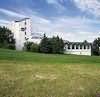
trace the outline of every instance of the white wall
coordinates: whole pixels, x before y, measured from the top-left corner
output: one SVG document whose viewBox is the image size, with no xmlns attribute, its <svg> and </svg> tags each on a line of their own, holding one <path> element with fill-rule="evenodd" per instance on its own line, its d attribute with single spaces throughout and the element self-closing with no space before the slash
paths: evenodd
<svg viewBox="0 0 100 97">
<path fill-rule="evenodd" d="M 41 40 L 42 39 L 31 39 L 31 38 L 27 41 L 33 42 L 37 44 L 40 44 Z"/>
<path fill-rule="evenodd" d="M 89 49 L 85 49 L 87 50 L 67 50 L 66 49 L 65 54 L 69 54 L 82 55 L 87 55 L 91 56 L 91 50 Z"/>
<path fill-rule="evenodd" d="M 91 47 L 90 45 L 89 50 L 88 48 L 84 49 L 85 48 L 79 49 L 81 48 L 77 49 L 68 49 L 68 46 L 66 45 L 64 54 L 65 52 L 65 54 L 69 54 L 82 55 L 87 55 L 91 56 Z"/>
<path fill-rule="evenodd" d="M 32 30 L 32 24 L 30 19 L 24 19 L 26 20 L 22 19 L 24 20 L 16 22 L 11 22 L 10 26 L 9 24 L 9 29 L 14 33 L 14 37 L 16 40 L 16 50 L 23 50 L 24 44 L 26 41 L 25 37 L 26 38 L 29 38 L 31 34 Z M 21 30 L 21 28 L 26 28 L 26 30 L 24 31 Z M 26 21 L 26 26 L 25 24 Z M 25 34 L 26 31 L 26 36 Z"/>
</svg>

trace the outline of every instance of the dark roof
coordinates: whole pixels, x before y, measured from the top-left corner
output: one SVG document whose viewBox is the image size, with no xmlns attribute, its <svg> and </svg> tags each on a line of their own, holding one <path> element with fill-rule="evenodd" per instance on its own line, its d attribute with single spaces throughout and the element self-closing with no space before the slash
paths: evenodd
<svg viewBox="0 0 100 97">
<path fill-rule="evenodd" d="M 69 44 L 70 46 L 70 44 L 75 45 L 92 45 L 92 43 L 84 41 L 85 42 L 71 42 L 67 41 L 66 43 L 65 41 L 65 44 Z"/>
<path fill-rule="evenodd" d="M 24 19 L 17 20 L 14 22 L 19 22 L 24 21 L 28 19 L 31 19 L 29 18 L 22 18 Z"/>
</svg>

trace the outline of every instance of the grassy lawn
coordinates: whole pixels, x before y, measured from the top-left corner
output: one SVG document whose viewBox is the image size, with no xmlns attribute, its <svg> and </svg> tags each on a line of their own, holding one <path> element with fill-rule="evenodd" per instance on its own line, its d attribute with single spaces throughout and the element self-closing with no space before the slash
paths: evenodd
<svg viewBox="0 0 100 97">
<path fill-rule="evenodd" d="M 92 56 L 84 56 L 66 55 L 60 55 L 42 54 L 34 53 L 22 52 L 14 51 L 10 50 L 0 49 L 0 97 L 97 97 L 95 96 L 99 91 L 100 93 L 100 57 Z"/>
</svg>

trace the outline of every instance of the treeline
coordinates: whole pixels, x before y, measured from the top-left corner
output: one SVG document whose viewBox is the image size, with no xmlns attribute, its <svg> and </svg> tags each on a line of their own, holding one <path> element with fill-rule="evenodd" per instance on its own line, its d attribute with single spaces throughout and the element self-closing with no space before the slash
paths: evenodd
<svg viewBox="0 0 100 97">
<path fill-rule="evenodd" d="M 26 42 L 25 45 L 25 50 L 28 51 L 34 52 L 47 53 L 59 54 L 63 54 L 64 52 L 64 43 L 62 39 L 57 36 L 58 37 L 54 37 L 50 38 L 46 37 L 45 33 L 44 36 L 42 39 L 40 44 L 39 45 L 31 42 Z"/>
<path fill-rule="evenodd" d="M 62 54 L 64 53 L 64 43 L 62 39 L 57 36 L 58 37 L 54 37 L 50 38 L 46 37 L 45 33 L 44 36 L 42 39 L 40 44 L 36 44 L 32 42 L 26 42 L 24 48 L 26 51 L 34 52 L 47 53 Z M 0 48 L 1 48 L 16 49 L 15 44 L 14 34 L 8 29 L 5 27 L 0 27 Z M 100 37 L 99 37 L 95 39 L 92 44 L 92 55 L 100 55 Z"/>
</svg>

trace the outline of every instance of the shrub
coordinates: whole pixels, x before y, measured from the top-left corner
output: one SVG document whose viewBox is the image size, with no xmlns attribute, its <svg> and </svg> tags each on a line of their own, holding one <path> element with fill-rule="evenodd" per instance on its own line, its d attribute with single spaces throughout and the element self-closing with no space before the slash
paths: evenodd
<svg viewBox="0 0 100 97">
<path fill-rule="evenodd" d="M 24 49 L 27 51 L 31 51 L 31 48 L 32 42 L 26 42 L 24 45 Z"/>
<path fill-rule="evenodd" d="M 24 48 L 26 51 L 35 52 L 39 52 L 39 45 L 35 43 L 31 42 L 27 42 L 24 44 Z"/>
<path fill-rule="evenodd" d="M 39 52 L 39 45 L 38 44 L 32 43 L 32 45 L 30 47 L 30 51 L 33 52 Z"/>
<path fill-rule="evenodd" d="M 15 50 L 15 48 L 16 48 L 14 44 L 8 44 L 7 48 L 10 49 Z"/>
</svg>

